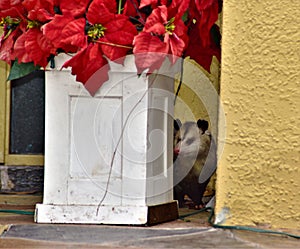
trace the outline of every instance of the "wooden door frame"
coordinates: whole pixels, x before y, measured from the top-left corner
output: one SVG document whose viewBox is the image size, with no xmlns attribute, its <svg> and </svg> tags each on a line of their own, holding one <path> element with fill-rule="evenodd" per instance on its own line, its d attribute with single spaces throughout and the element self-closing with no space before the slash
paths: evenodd
<svg viewBox="0 0 300 249">
<path fill-rule="evenodd" d="M 5 143 L 6 125 L 6 82 L 7 76 L 8 66 L 5 62 L 1 61 L 0 64 L 0 163 L 4 163 L 5 161 Z"/>
<path fill-rule="evenodd" d="M 11 166 L 14 165 L 30 166 L 34 166 L 38 165 L 39 166 L 44 165 L 44 155 L 38 155 L 10 154 L 9 150 L 10 144 L 10 116 L 11 107 L 10 109 L 11 101 L 11 83 L 7 79 L 9 71 L 9 66 L 4 62 L 0 62 L 0 83 L 1 81 L 0 88 L 0 163 Z"/>
</svg>

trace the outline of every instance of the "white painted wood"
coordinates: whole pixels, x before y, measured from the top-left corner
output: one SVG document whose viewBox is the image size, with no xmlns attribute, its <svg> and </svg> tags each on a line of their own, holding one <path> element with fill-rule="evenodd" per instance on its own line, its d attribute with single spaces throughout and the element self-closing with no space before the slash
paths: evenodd
<svg viewBox="0 0 300 249">
<path fill-rule="evenodd" d="M 166 202 L 173 198 L 173 169 L 172 165 L 173 161 L 173 129 L 169 128 L 173 126 L 173 87 L 173 77 L 168 77 L 168 75 L 161 75 L 157 77 L 154 75 L 149 78 L 153 83 L 149 93 L 148 114 L 148 135 L 147 170 L 147 205 L 155 205 Z"/>
<path fill-rule="evenodd" d="M 36 205 L 36 221 L 44 223 L 90 223 L 123 224 L 147 224 L 148 206 L 168 203 L 173 201 L 172 141 L 173 137 L 173 77 L 178 68 L 174 66 L 170 73 L 170 65 L 165 63 L 159 74 L 137 76 L 133 56 L 128 56 L 125 61 L 125 67 L 111 62 L 110 80 L 103 85 L 92 98 L 82 84 L 77 82 L 68 69 L 58 70 L 66 58 L 66 54 L 57 61 L 57 69 L 46 71 L 46 126 L 45 149 L 45 175 L 43 204 Z M 112 164 L 112 158 L 115 151 L 115 157 Z M 97 208 L 100 203 L 99 214 Z"/>
<path fill-rule="evenodd" d="M 36 212 L 35 217 L 35 221 L 39 223 L 63 223 L 86 224 L 84 223 L 93 224 L 118 224 L 122 225 L 131 224 L 133 225 L 146 224 L 147 220 L 147 206 L 101 206 L 99 213 L 99 215 L 95 215 L 96 211 L 96 207 L 91 205 L 51 205 L 37 204 Z"/>
<path fill-rule="evenodd" d="M 53 203 L 58 204 L 65 204 L 67 201 L 67 192 L 69 161 L 70 148 L 69 139 L 69 120 L 67 116 L 70 112 L 69 105 L 68 86 L 69 82 L 74 82 L 73 77 L 71 77 L 69 72 L 64 71 L 59 73 L 55 71 L 46 72 L 46 100 L 45 121 L 45 164 L 44 191 L 43 202 L 49 204 Z M 55 103 L 50 103 L 52 99 Z"/>
</svg>

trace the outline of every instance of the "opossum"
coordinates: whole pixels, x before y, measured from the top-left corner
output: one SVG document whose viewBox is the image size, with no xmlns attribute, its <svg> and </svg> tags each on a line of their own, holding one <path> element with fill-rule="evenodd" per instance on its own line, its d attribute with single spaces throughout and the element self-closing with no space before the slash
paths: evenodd
<svg viewBox="0 0 300 249">
<path fill-rule="evenodd" d="M 198 209 L 204 207 L 202 200 L 203 195 L 209 182 L 211 177 L 215 171 L 217 166 L 216 151 L 216 145 L 214 140 L 208 130 L 208 121 L 199 119 L 196 123 L 191 121 L 185 122 L 182 126 L 179 120 L 174 120 L 174 185 L 175 183 L 174 192 L 174 199 L 178 201 L 179 207 L 184 207 L 185 195 L 189 196 L 192 200 L 193 204 L 193 208 Z"/>
</svg>

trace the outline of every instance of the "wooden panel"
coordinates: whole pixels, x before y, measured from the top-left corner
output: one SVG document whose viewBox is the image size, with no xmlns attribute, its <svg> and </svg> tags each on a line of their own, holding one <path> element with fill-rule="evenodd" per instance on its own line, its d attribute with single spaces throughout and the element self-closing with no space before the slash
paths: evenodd
<svg viewBox="0 0 300 249">
<path fill-rule="evenodd" d="M 36 215 L 35 220 L 39 223 L 62 223 L 85 224 L 103 224 L 138 225 L 142 225 L 147 223 L 147 218 L 148 208 L 145 206 L 124 206 L 104 205 L 99 208 L 99 213 L 97 214 L 97 205 L 42 205 L 38 204 L 36 208 Z"/>
<path fill-rule="evenodd" d="M 46 85 L 45 132 L 45 165 L 44 198 L 44 203 L 50 204 L 63 204 L 67 203 L 67 180 L 69 176 L 70 148 L 69 140 L 70 135 L 69 131 L 70 127 L 69 119 L 70 109 L 69 85 L 73 86 L 75 89 L 80 87 L 79 83 L 75 83 L 75 78 L 71 77 L 72 75 L 67 71 L 63 71 L 59 72 L 55 70 L 46 73 Z"/>
<path fill-rule="evenodd" d="M 127 75 L 123 82 L 123 135 L 122 140 L 123 146 L 122 161 L 123 159 L 122 180 L 122 201 L 123 205 L 145 205 L 146 185 L 146 170 L 147 160 L 146 156 L 147 148 L 147 124 L 148 82 L 148 78 L 143 75 L 137 78 L 135 72 Z"/>
<path fill-rule="evenodd" d="M 0 194 L 0 204 L 3 205 L 16 205 L 33 206 L 37 203 L 41 203 L 42 201 L 42 195 L 14 195 L 4 194 Z"/>
<path fill-rule="evenodd" d="M 44 156 L 38 155 L 20 155 L 6 154 L 5 157 L 5 164 L 8 165 L 22 165 L 35 166 L 39 166 L 44 165 Z"/>
<path fill-rule="evenodd" d="M 149 92 L 148 121 L 149 119 L 147 135 L 150 142 L 148 146 L 147 157 L 147 205 L 150 206 L 168 202 L 173 199 L 173 166 L 172 156 L 173 133 L 171 128 L 173 124 L 173 80 L 171 77 L 167 77 L 163 75 L 157 75 L 150 78 L 152 87 Z"/>
<path fill-rule="evenodd" d="M 179 214 L 178 211 L 178 205 L 176 201 L 174 201 L 172 202 L 154 206 L 149 206 L 148 213 L 148 220 L 147 224 L 150 225 L 154 225 L 156 224 L 170 221 L 175 220 L 177 219 Z"/>
<path fill-rule="evenodd" d="M 121 133 L 121 125 L 122 111 L 121 99 L 108 96 L 104 98 L 78 97 L 74 96 L 70 98 L 71 111 L 70 124 L 70 140 L 71 145 L 70 158 L 70 178 L 87 179 L 92 179 L 100 177 L 104 175 L 108 175 L 110 170 L 110 166 L 114 150 Z M 112 174 L 115 176 L 121 176 L 121 148 L 116 154 Z"/>
<path fill-rule="evenodd" d="M 7 69 L 7 65 L 6 63 L 1 61 L 0 64 L 0 163 L 4 163 L 5 147 L 5 127 L 6 123 L 5 121 L 5 117 L 6 111 L 5 113 L 6 97 L 6 85 Z"/>
<path fill-rule="evenodd" d="M 101 202 L 102 205 L 121 205 L 121 179 L 116 178 L 112 177 L 107 188 L 106 183 L 107 185 L 107 175 L 99 179 L 70 179 L 68 185 L 68 205 L 92 205 L 96 206 Z M 104 196 L 106 197 L 102 200 Z"/>
</svg>

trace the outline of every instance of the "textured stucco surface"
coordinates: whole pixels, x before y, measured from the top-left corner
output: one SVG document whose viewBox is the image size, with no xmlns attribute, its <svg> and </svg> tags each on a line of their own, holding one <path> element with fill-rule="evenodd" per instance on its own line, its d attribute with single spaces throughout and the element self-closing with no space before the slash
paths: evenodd
<svg viewBox="0 0 300 249">
<path fill-rule="evenodd" d="M 174 117 L 179 119 L 183 122 L 196 120 L 200 118 L 210 121 L 210 124 L 215 123 L 211 120 L 214 119 L 217 123 L 218 109 L 219 79 L 219 62 L 214 56 L 211 67 L 211 72 L 209 73 L 206 71 L 194 61 L 188 58 L 184 60 L 183 80 L 175 106 L 175 110 Z M 175 84 L 175 91 L 176 93 L 179 82 L 179 77 L 178 77 Z M 215 127 L 210 127 L 217 133 L 217 128 L 215 124 Z"/>
<path fill-rule="evenodd" d="M 221 98 L 226 116 L 226 134 L 225 147 L 219 165 L 217 175 L 217 202 L 216 207 L 217 221 L 221 221 L 226 217 L 225 225 L 265 225 L 273 227 L 290 228 L 300 228 L 300 98 L 300 0 L 266 0 L 262 1 L 246 0 L 225 0 L 223 11 L 223 29 L 221 79 Z"/>
<path fill-rule="evenodd" d="M 175 106 L 174 118 L 179 118 L 182 122 L 189 121 L 195 121 L 199 119 L 204 119 L 209 121 L 209 129 L 215 138 L 217 138 L 218 126 L 218 110 L 219 88 L 219 61 L 214 57 L 212 62 L 210 74 L 206 71 L 194 61 L 187 58 L 184 62 L 183 81 Z M 215 184 L 216 176 L 214 175 L 207 187 L 208 192 L 215 190 Z M 179 79 L 175 85 L 175 92 L 177 89 Z"/>
</svg>

